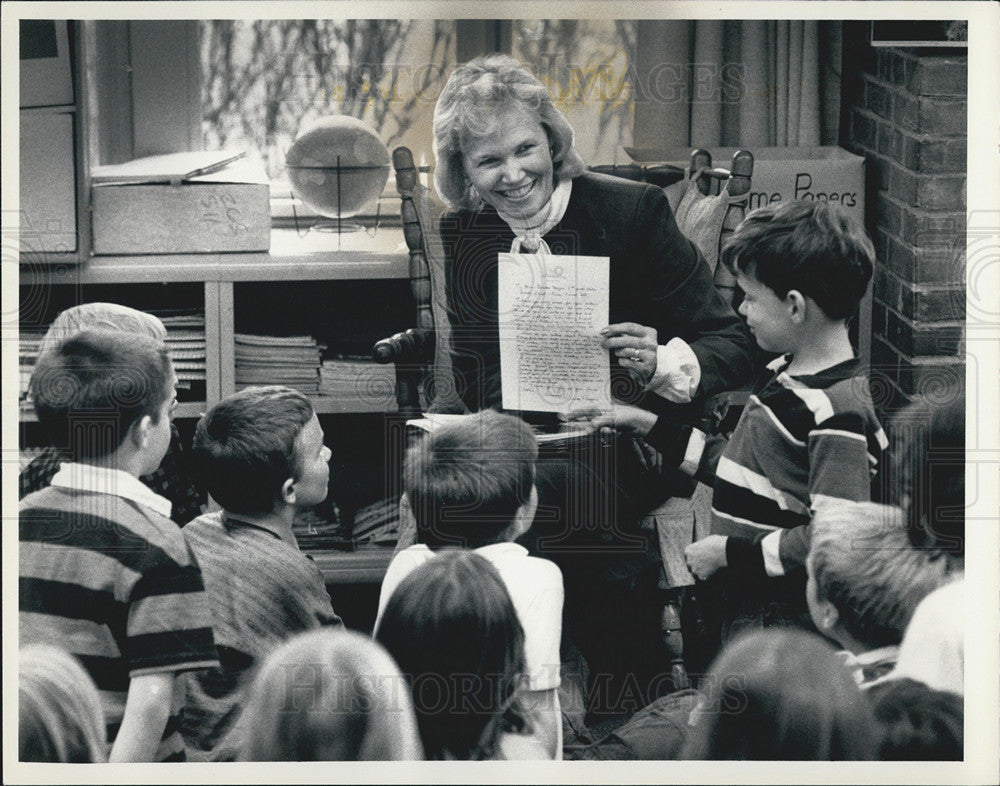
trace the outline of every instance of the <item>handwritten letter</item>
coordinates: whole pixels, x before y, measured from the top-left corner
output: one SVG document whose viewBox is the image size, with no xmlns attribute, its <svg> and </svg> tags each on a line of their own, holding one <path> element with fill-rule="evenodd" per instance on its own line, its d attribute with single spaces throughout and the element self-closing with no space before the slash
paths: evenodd
<svg viewBox="0 0 1000 786">
<path fill-rule="evenodd" d="M 504 409 L 564 412 L 583 407 L 608 407 L 610 403 L 610 377 L 608 353 L 600 347 L 598 331 L 609 322 L 609 259 L 605 257 L 564 256 L 500 253 L 498 266 L 499 306 L 502 401 Z"/>
</svg>

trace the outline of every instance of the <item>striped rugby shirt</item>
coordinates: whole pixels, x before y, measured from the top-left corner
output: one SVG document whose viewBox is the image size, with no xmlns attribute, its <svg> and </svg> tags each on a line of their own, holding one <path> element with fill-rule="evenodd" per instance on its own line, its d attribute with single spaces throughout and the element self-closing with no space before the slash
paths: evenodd
<svg viewBox="0 0 1000 786">
<path fill-rule="evenodd" d="M 80 661 L 98 687 L 105 715 L 109 743 L 113 742 L 121 724 L 131 678 L 141 675 L 209 668 L 217 664 L 208 602 L 199 568 L 177 525 L 169 519 L 170 501 L 155 494 L 128 473 L 68 461 L 56 472 L 51 486 L 24 497 L 19 508 L 19 644 L 46 643 L 67 650 Z M 175 680 L 172 707 L 154 760 L 184 761 L 184 746 L 178 730 L 184 691 L 183 680 Z"/>
<path fill-rule="evenodd" d="M 804 566 L 809 547 L 809 522 L 817 510 L 835 500 L 869 501 L 873 476 L 882 465 L 888 441 L 876 417 L 866 378 L 857 357 L 812 375 L 792 376 L 786 372 L 792 358 L 787 354 L 772 361 L 756 383 L 732 436 L 706 436 L 695 428 L 672 426 L 659 420 L 646 439 L 653 445 L 673 455 L 683 469 L 713 486 L 711 531 L 728 537 L 726 549 L 728 567 L 744 575 L 777 577 Z"/>
</svg>

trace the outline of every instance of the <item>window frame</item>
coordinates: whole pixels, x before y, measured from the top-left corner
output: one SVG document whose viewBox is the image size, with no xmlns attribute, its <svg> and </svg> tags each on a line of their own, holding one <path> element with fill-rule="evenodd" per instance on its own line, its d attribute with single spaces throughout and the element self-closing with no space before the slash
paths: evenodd
<svg viewBox="0 0 1000 786">
<path fill-rule="evenodd" d="M 198 41 L 198 20 L 100 20 L 83 23 L 94 27 L 92 56 L 99 76 L 96 81 L 94 111 L 101 128 L 94 163 L 118 163 L 135 157 L 203 148 L 200 125 L 200 55 Z M 511 51 L 511 22 L 507 20 L 456 20 L 456 58 L 461 63 L 488 51 Z M 181 62 L 180 74 L 175 66 Z"/>
</svg>

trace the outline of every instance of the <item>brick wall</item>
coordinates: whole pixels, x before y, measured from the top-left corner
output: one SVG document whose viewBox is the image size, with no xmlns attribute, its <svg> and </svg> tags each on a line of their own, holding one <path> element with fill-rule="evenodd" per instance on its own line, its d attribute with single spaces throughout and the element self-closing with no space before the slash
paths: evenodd
<svg viewBox="0 0 1000 786">
<path fill-rule="evenodd" d="M 964 376 L 967 75 L 967 57 L 963 50 L 877 49 L 867 45 L 866 30 L 859 28 L 851 40 L 844 64 L 853 63 L 848 79 L 842 145 L 867 158 L 866 221 L 877 251 L 872 327 L 872 388 L 882 408 L 893 409 L 918 392 L 945 399 Z"/>
</svg>

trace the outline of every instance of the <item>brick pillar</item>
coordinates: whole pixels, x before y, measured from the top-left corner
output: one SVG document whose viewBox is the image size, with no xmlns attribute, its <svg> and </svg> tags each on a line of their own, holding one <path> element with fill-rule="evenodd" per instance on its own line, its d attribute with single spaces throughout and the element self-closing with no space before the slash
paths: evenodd
<svg viewBox="0 0 1000 786">
<path fill-rule="evenodd" d="M 967 54 L 953 50 L 871 48 L 867 43 L 866 26 L 855 28 L 844 64 L 855 63 L 847 89 L 853 94 L 846 108 L 843 146 L 867 158 L 866 222 L 874 241 L 878 259 L 875 273 L 872 335 L 872 387 L 882 409 L 894 409 L 918 392 L 946 401 L 964 376 L 967 80 Z"/>
</svg>

